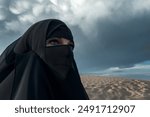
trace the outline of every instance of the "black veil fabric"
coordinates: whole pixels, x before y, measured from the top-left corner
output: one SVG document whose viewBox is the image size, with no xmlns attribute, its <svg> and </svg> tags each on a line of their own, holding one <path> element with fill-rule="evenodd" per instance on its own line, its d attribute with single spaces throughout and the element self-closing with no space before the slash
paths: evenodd
<svg viewBox="0 0 150 117">
<path fill-rule="evenodd" d="M 80 78 L 74 58 L 73 53 L 69 46 L 46 47 L 45 43 L 47 38 L 56 37 L 61 37 L 66 38 L 73 42 L 73 37 L 70 30 L 65 23 L 59 20 L 53 19 L 47 19 L 49 20 L 44 20 L 36 23 L 29 28 L 20 38 L 8 46 L 5 50 L 0 57 L 0 99 L 17 100 L 84 100 L 89 99 L 87 94 L 81 82 Z"/>
</svg>

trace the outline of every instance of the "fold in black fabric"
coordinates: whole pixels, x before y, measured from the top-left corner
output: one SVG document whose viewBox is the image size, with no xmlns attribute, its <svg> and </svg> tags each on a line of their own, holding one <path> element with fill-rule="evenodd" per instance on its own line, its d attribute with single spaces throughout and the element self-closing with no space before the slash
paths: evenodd
<svg viewBox="0 0 150 117">
<path fill-rule="evenodd" d="M 73 37 L 70 30 L 65 23 L 59 20 L 53 19 L 47 19 L 49 20 L 44 20 L 36 23 L 29 28 L 20 38 L 7 47 L 0 57 L 0 99 L 17 100 L 84 100 L 89 99 L 87 94 L 81 82 L 80 78 L 75 61 L 73 55 L 72 49 L 67 45 L 63 45 L 50 47 L 46 47 L 46 39 L 53 37 L 59 37 L 66 38 L 73 42 Z"/>
</svg>

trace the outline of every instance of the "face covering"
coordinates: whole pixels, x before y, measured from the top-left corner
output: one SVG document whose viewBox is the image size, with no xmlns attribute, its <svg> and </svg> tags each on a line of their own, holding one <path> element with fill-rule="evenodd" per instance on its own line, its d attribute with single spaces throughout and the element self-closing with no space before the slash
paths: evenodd
<svg viewBox="0 0 150 117">
<path fill-rule="evenodd" d="M 54 75 L 61 79 L 61 80 L 65 80 L 63 79 L 67 78 L 67 73 L 68 75 L 70 68 L 71 70 L 72 65 L 73 53 L 71 47 L 67 45 L 57 45 L 59 46 L 54 46 L 46 47 L 45 50 L 45 58 L 46 62 L 51 70 L 53 71 Z"/>
</svg>

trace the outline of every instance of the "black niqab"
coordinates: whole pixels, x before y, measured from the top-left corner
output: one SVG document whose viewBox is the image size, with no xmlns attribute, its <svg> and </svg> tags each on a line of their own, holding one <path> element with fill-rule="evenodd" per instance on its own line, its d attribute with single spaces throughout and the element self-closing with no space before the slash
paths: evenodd
<svg viewBox="0 0 150 117">
<path fill-rule="evenodd" d="M 35 99 L 33 100 L 45 99 L 49 100 L 50 99 L 55 100 L 59 99 L 64 100 L 69 99 L 67 100 L 75 99 L 73 100 L 89 99 L 82 84 L 80 78 L 74 59 L 72 50 L 71 50 L 70 46 L 66 45 L 55 46 L 51 47 L 46 47 L 46 39 L 53 37 L 58 37 L 66 38 L 73 42 L 73 37 L 70 30 L 66 25 L 66 24 L 59 20 L 53 19 L 49 19 L 38 22 L 30 27 L 25 33 L 24 35 L 7 47 L 0 57 L 0 99 L 19 99 L 17 100 L 26 99 Z"/>
</svg>

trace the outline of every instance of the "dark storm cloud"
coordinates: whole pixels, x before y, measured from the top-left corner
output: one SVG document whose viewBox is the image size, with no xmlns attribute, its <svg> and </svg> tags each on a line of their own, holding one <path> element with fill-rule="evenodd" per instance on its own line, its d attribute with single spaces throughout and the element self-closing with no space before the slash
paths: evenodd
<svg viewBox="0 0 150 117">
<path fill-rule="evenodd" d="M 19 37 L 27 28 L 35 22 L 43 19 L 50 18 L 57 18 L 62 20 L 67 23 L 72 30 L 75 40 L 76 45 L 75 52 L 75 57 L 77 61 L 79 68 L 83 71 L 98 69 L 106 69 L 110 67 L 115 67 L 126 68 L 134 66 L 136 64 L 150 59 L 150 53 L 149 55 L 150 45 L 150 8 L 150 0 L 145 1 L 141 0 L 110 0 L 106 1 L 102 0 L 79 0 L 81 1 L 73 0 L 70 1 L 66 0 L 62 1 L 54 0 L 29 0 L 31 1 L 23 0 L 1 0 L 0 3 L 0 54 L 4 49 L 7 45 Z"/>
<path fill-rule="evenodd" d="M 150 32 L 149 34 L 150 28 L 150 16 L 149 12 L 146 12 L 142 14 L 137 14 L 133 17 L 129 17 L 125 19 L 123 17 L 119 19 L 114 17 L 107 19 L 105 19 L 95 22 L 96 24 L 95 29 L 96 33 L 94 32 L 92 36 L 92 33 L 88 35 L 82 39 L 82 43 L 78 54 L 81 54 L 77 57 L 80 57 L 81 59 L 79 66 L 87 69 L 92 68 L 102 69 L 112 67 L 131 67 L 138 63 L 145 61 L 150 59 Z"/>
</svg>

